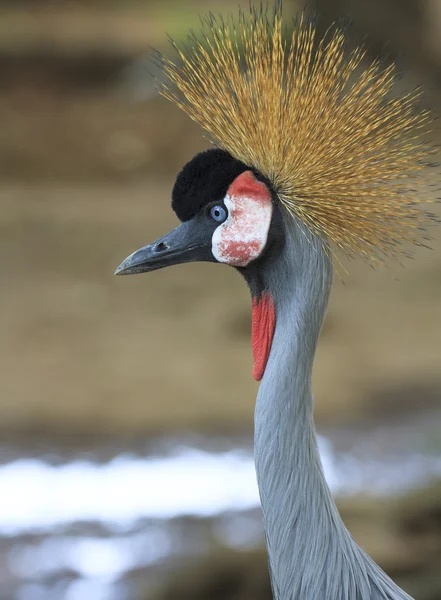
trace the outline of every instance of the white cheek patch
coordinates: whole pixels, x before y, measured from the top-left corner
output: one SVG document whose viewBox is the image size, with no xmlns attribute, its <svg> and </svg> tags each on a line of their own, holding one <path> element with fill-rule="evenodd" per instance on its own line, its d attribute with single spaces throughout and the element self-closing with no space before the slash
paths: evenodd
<svg viewBox="0 0 441 600">
<path fill-rule="evenodd" d="M 272 203 L 270 193 L 266 190 L 267 194 L 243 196 L 227 194 L 224 201 L 229 213 L 226 221 L 217 227 L 212 238 L 212 254 L 220 262 L 239 267 L 244 267 L 260 256 L 266 245 L 272 216 Z"/>
</svg>

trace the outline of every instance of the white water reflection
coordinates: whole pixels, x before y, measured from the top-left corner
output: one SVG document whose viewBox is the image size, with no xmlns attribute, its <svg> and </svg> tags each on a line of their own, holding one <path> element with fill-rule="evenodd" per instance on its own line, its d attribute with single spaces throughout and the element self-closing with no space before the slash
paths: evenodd
<svg viewBox="0 0 441 600">
<path fill-rule="evenodd" d="M 94 600 L 126 597 L 122 590 L 118 593 L 123 576 L 133 570 L 145 568 L 176 553 L 176 542 L 165 526 L 153 526 L 146 532 L 120 537 L 101 538 L 74 536 L 65 536 L 51 537 L 32 543 L 25 542 L 14 545 L 8 556 L 7 564 L 10 575 L 19 581 L 29 581 L 34 582 L 19 586 L 19 600 L 38 600 L 39 598 L 59 600 Z M 57 583 L 48 587 L 35 581 L 44 581 L 50 579 Z M 66 574 L 73 574 L 68 581 L 62 581 Z"/>
<path fill-rule="evenodd" d="M 35 459 L 21 459 L 0 467 L 0 533 L 8 535 L 30 530 L 47 528 L 79 521 L 129 524 L 139 518 L 170 518 L 181 515 L 211 516 L 230 509 L 245 509 L 255 506 L 258 501 L 258 496 L 252 456 L 244 451 L 233 451 L 215 455 L 188 446 L 175 455 L 162 458 L 140 458 L 127 455 L 118 457 L 106 464 L 77 461 L 59 466 L 52 466 Z"/>
<path fill-rule="evenodd" d="M 0 534 L 11 535 L 32 531 L 42 531 L 76 522 L 100 522 L 108 526 L 119 527 L 129 526 L 142 517 L 166 519 L 184 515 L 211 516 L 230 510 L 245 510 L 258 506 L 259 501 L 252 454 L 245 450 L 214 453 L 192 447 L 184 446 L 176 449 L 172 456 L 141 458 L 129 455 L 122 455 L 104 464 L 76 460 L 55 467 L 37 459 L 20 459 L 0 467 Z M 327 480 L 334 494 L 351 494 L 363 491 L 374 493 L 394 493 L 426 483 L 430 478 L 441 476 L 441 457 L 419 454 L 405 456 L 374 458 L 359 458 L 352 453 L 336 453 L 332 445 L 326 438 L 319 437 L 319 445 Z"/>
<path fill-rule="evenodd" d="M 153 540 L 149 531 L 150 542 L 147 547 L 145 534 L 136 535 L 113 539 L 109 538 L 78 537 L 66 536 L 59 538 L 50 538 L 34 544 L 25 543 L 16 547 L 9 554 L 8 565 L 11 572 L 18 578 L 29 579 L 51 576 L 59 572 L 72 569 L 84 578 L 97 579 L 104 579 L 109 582 L 118 580 L 122 574 L 138 566 L 145 566 L 169 555 L 172 549 L 172 541 L 163 529 L 160 537 L 156 536 Z"/>
</svg>

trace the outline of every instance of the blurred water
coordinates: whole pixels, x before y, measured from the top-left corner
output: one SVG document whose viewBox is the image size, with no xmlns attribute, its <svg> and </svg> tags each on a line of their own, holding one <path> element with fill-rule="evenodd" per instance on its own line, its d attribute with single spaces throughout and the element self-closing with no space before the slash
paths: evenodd
<svg viewBox="0 0 441 600">
<path fill-rule="evenodd" d="M 36 531 L 77 521 L 96 521 L 111 525 L 115 523 L 127 525 L 143 517 L 164 519 L 184 515 L 212 516 L 230 509 L 245 509 L 256 506 L 258 499 L 252 456 L 244 450 L 233 450 L 225 453 L 213 454 L 199 448 L 180 446 L 170 457 L 138 457 L 128 454 L 118 456 L 106 464 L 96 464 L 84 461 L 73 461 L 55 467 L 37 459 L 19 459 L 0 468 L 0 533 L 11 535 L 31 530 Z"/>
<path fill-rule="evenodd" d="M 2 597 L 23 600 L 56 599 L 77 600 L 122 600 L 130 597 L 130 574 L 186 555 L 203 553 L 214 537 L 222 545 L 245 548 L 262 544 L 263 536 L 250 440 L 235 441 L 235 448 L 228 448 L 225 440 L 217 445 L 210 439 L 190 442 L 158 441 L 157 447 L 167 450 L 149 452 L 117 452 L 107 460 L 81 459 L 59 452 L 56 460 L 49 460 L 45 453 L 38 457 L 16 456 L 0 465 L 0 570 Z M 374 494 L 396 494 L 427 483 L 430 479 L 441 478 L 441 451 L 430 451 L 419 442 L 414 421 L 408 432 L 405 426 L 374 428 L 370 431 L 341 433 L 319 437 L 319 446 L 327 480 L 334 495 L 345 495 L 363 492 Z"/>
</svg>

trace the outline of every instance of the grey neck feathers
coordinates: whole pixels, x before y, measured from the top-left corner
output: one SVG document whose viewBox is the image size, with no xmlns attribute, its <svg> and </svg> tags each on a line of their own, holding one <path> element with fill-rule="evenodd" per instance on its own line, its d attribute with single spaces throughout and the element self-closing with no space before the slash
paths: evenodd
<svg viewBox="0 0 441 600">
<path fill-rule="evenodd" d="M 312 405 L 311 376 L 316 346 L 332 283 L 332 265 L 321 244 L 291 219 L 285 219 L 287 226 L 287 239 L 284 249 L 268 270 L 265 283 L 274 298 L 276 310 L 276 327 L 270 355 L 257 398 L 255 414 L 255 458 L 275 600 L 410 600 L 355 543 L 342 522 L 325 480 L 317 447 Z"/>
</svg>

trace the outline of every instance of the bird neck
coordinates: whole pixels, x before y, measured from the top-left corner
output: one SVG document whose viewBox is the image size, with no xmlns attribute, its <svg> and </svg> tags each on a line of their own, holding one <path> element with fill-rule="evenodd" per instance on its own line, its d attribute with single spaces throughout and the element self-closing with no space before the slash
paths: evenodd
<svg viewBox="0 0 441 600">
<path fill-rule="evenodd" d="M 311 379 L 315 351 L 332 284 L 332 266 L 328 256 L 321 244 L 297 228 L 287 232 L 285 247 L 266 273 L 265 287 L 273 298 L 276 316 L 276 324 L 271 349 L 257 398 L 255 413 L 255 459 L 274 594 L 276 600 L 291 600 L 317 598 L 324 600 L 352 600 L 390 598 L 407 598 L 356 545 L 342 522 L 325 480 L 318 451 L 313 415 Z M 389 595 L 376 594 L 373 581 L 378 581 L 378 589 L 393 590 Z"/>
</svg>

